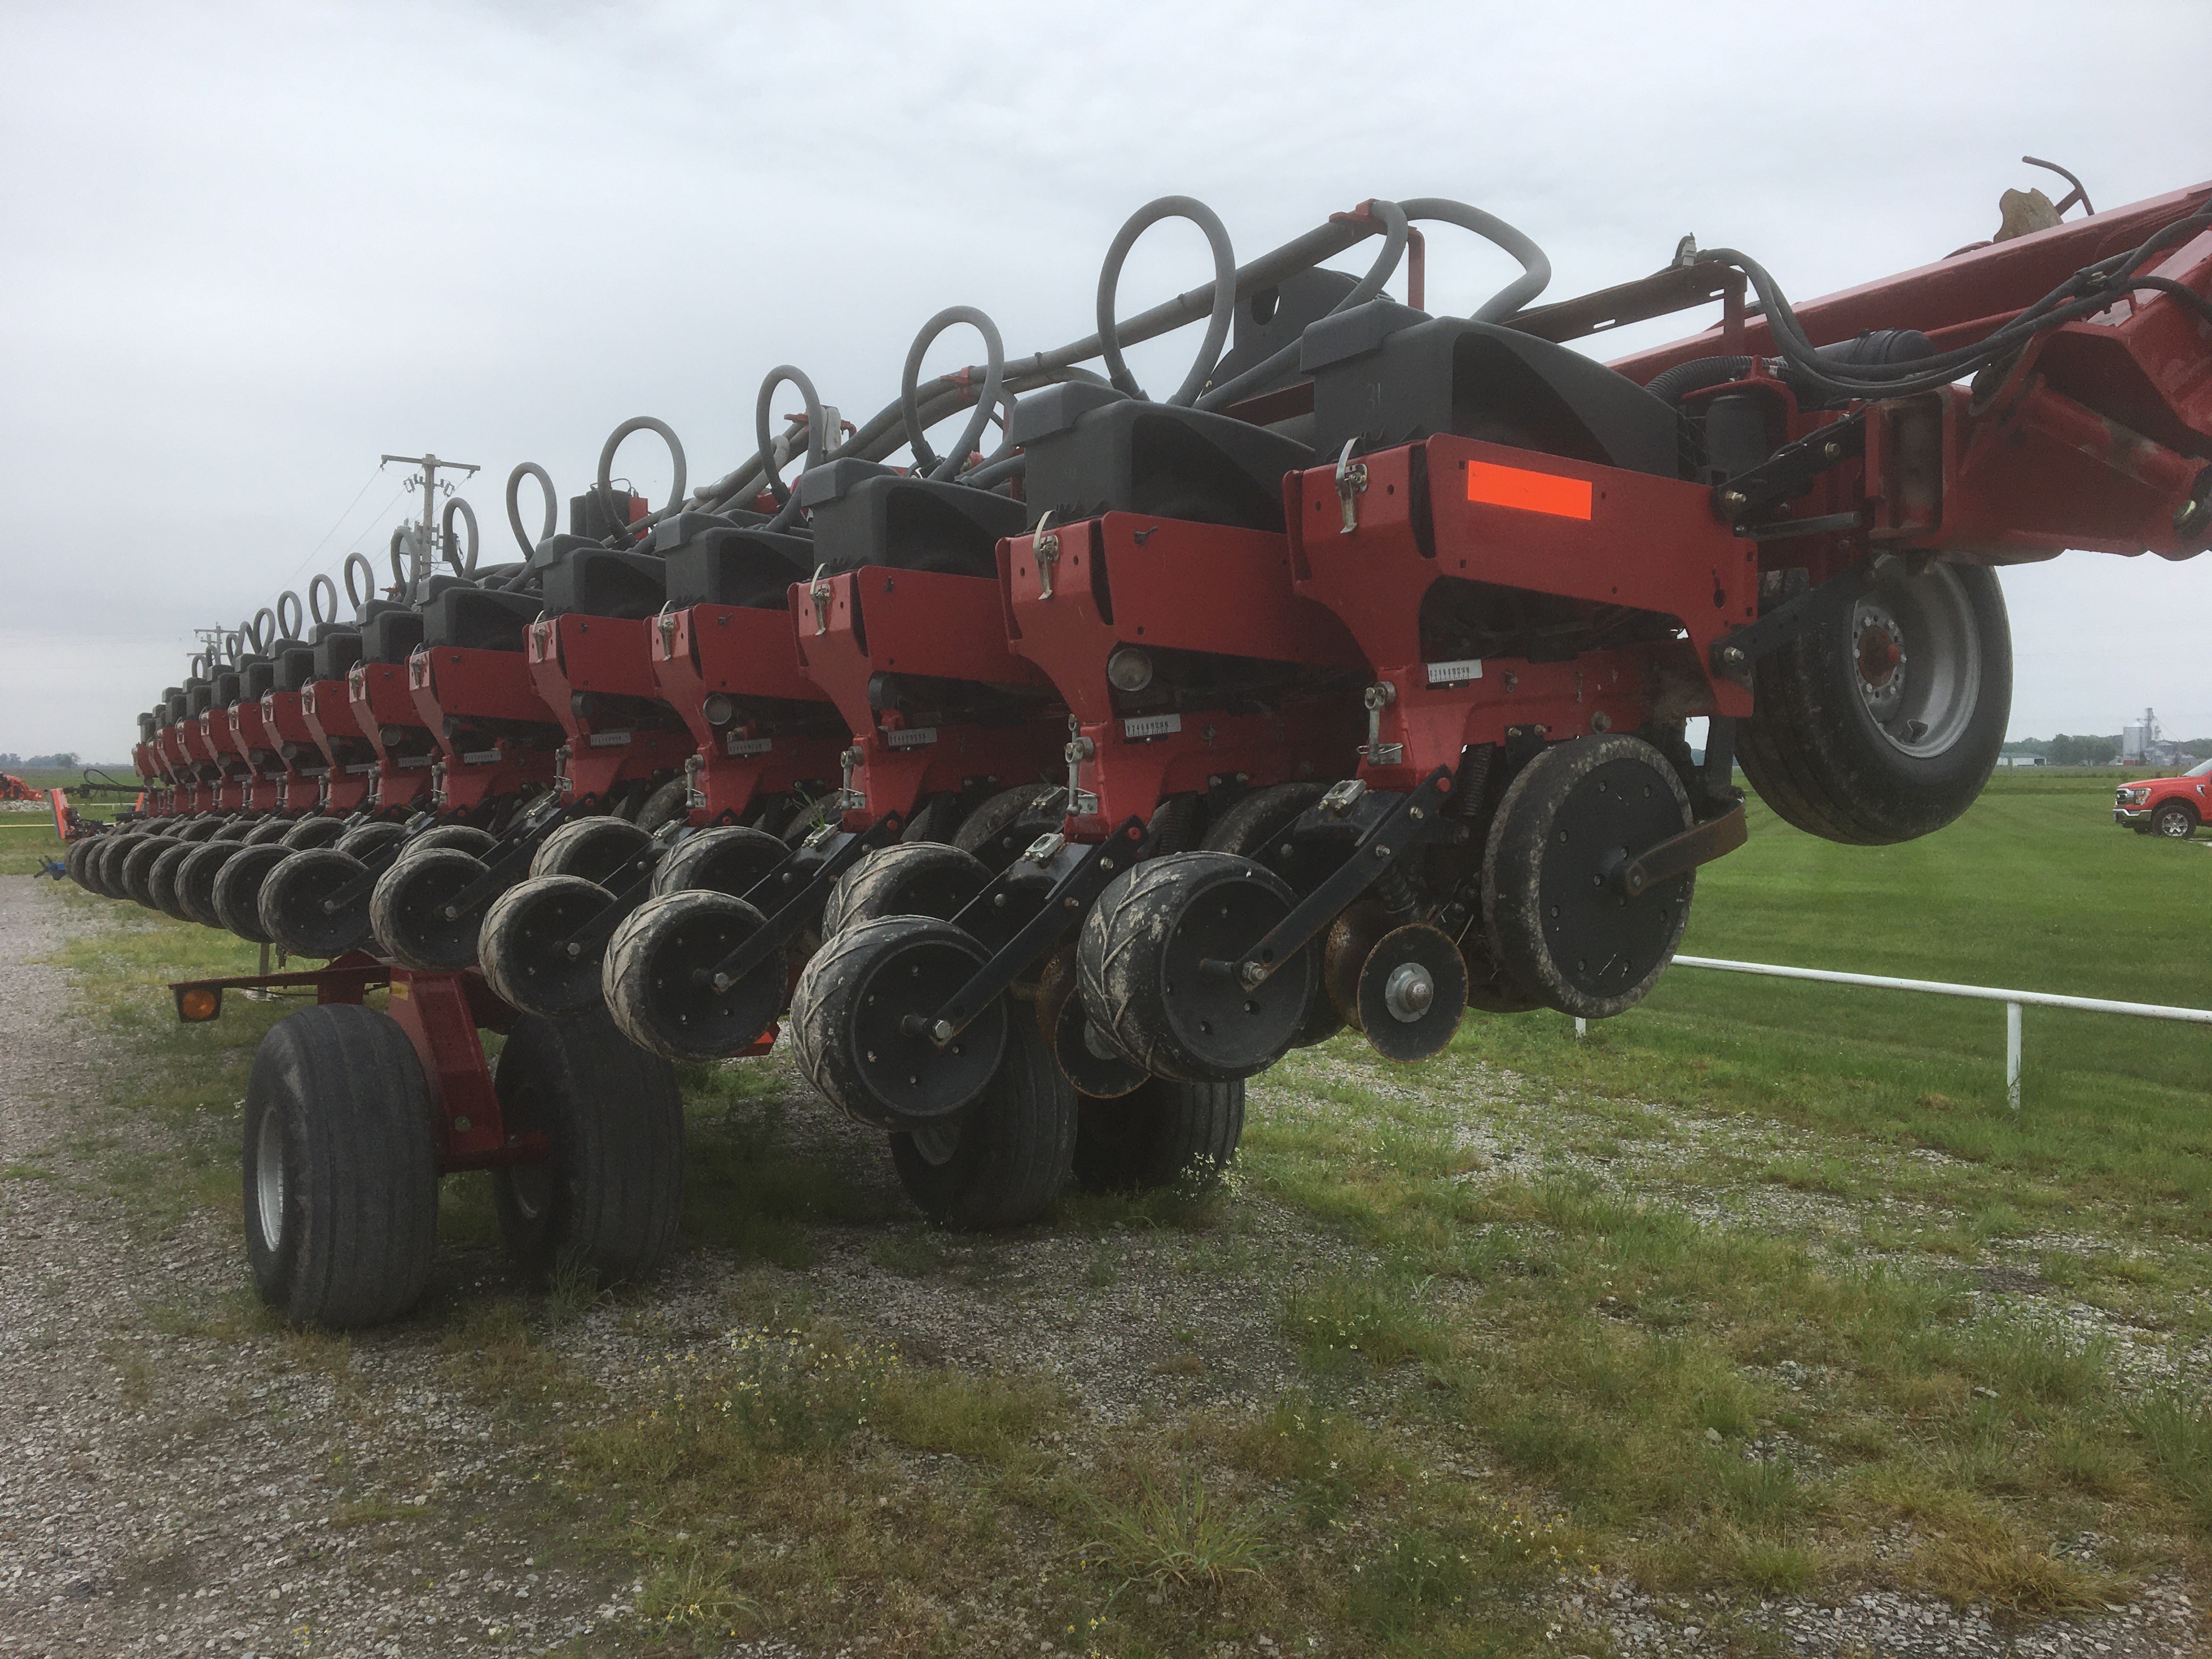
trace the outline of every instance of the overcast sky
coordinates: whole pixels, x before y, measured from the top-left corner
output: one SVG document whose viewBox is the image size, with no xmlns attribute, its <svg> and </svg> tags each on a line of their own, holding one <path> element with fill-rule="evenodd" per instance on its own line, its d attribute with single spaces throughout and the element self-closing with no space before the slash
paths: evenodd
<svg viewBox="0 0 2212 1659">
<path fill-rule="evenodd" d="M 0 750 L 125 755 L 137 712 L 180 677 L 195 624 L 234 622 L 356 548 L 374 551 L 413 502 L 376 456 L 429 450 L 485 468 L 470 489 L 493 559 L 507 554 L 501 483 L 519 459 L 544 463 L 566 495 L 584 486 L 606 432 L 628 416 L 658 414 L 683 434 L 695 481 L 720 476 L 752 447 L 752 404 L 765 370 L 790 360 L 856 419 L 890 398 L 913 331 L 943 305 L 981 306 L 1022 353 L 1086 334 L 1098 258 L 1128 212 L 1167 191 L 1206 199 L 1248 258 L 1369 196 L 1451 195 L 1500 213 L 1549 249 L 1557 299 L 1651 270 L 1686 232 L 1752 252 L 1801 300 L 1926 261 L 1993 230 L 2002 189 L 2041 182 L 2023 152 L 2064 161 L 2112 207 L 2212 176 L 2203 90 L 2212 4 L 1860 3 L 1850 7 L 1231 3 L 879 4 L 36 4 L 0 3 L 0 467 L 22 524 L 0 554 Z M 2017 649 L 2014 734 L 2116 731 L 2148 702 L 2178 737 L 2212 733 L 2212 563 L 2074 556 L 2005 574 Z M 1431 308 L 1470 310 L 1511 268 L 1470 238 L 1431 229 Z M 1172 225 L 1145 239 L 1124 277 L 1125 312 L 1204 279 L 1200 239 Z M 1188 333 L 1132 353 L 1136 373 L 1164 395 L 1196 343 Z M 641 437 L 618 465 L 659 506 L 669 463 Z M 932 355 L 931 373 L 976 354 L 958 333 Z"/>
</svg>

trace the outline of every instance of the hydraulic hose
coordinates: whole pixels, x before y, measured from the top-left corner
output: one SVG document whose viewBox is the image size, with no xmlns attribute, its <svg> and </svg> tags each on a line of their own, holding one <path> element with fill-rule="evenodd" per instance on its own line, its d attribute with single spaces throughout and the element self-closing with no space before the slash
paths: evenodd
<svg viewBox="0 0 2212 1659">
<path fill-rule="evenodd" d="M 1660 374 L 1646 385 L 1645 390 L 1677 408 L 1686 395 L 1711 386 L 1720 385 L 1742 378 L 1748 371 L 1753 360 L 1746 355 L 1706 356 L 1679 364 Z"/>
<path fill-rule="evenodd" d="M 525 532 L 519 506 L 519 489 L 525 476 L 534 478 L 540 486 L 544 501 L 543 528 L 538 541 L 550 538 L 557 530 L 557 495 L 550 476 L 542 465 L 527 461 L 519 464 L 509 475 L 505 494 L 508 521 L 526 562 L 535 554 L 537 544 Z"/>
<path fill-rule="evenodd" d="M 441 543 L 445 557 L 458 573 L 465 576 L 473 576 L 477 568 L 479 548 L 478 526 L 472 508 L 465 498 L 456 496 L 448 500 L 443 510 L 441 526 Z M 458 554 L 453 525 L 453 518 L 457 513 L 465 519 L 468 533 L 465 561 Z"/>
<path fill-rule="evenodd" d="M 1100 273 L 1096 306 L 1098 336 L 1112 386 L 1134 398 L 1146 395 L 1126 366 L 1115 313 L 1119 278 L 1127 253 L 1146 228 L 1165 218 L 1180 217 L 1197 225 L 1205 234 L 1214 259 L 1215 273 L 1206 331 L 1194 363 L 1176 392 L 1165 401 L 1171 406 L 1190 407 L 1206 385 L 1226 342 L 1237 299 L 1234 252 L 1226 228 L 1211 208 L 1192 198 L 1170 195 L 1146 204 L 1123 224 L 1109 247 Z"/>
<path fill-rule="evenodd" d="M 902 372 L 900 400 L 902 421 L 916 469 L 936 481 L 952 477 L 975 449 L 1001 396 L 1005 367 L 1002 338 L 994 323 L 983 311 L 968 306 L 955 306 L 941 311 L 931 319 L 912 343 Z M 919 372 L 928 348 L 946 329 L 964 322 L 981 333 L 986 347 L 988 368 L 974 413 L 950 455 L 939 461 L 927 442 L 918 397 Z"/>
<path fill-rule="evenodd" d="M 312 620 L 319 626 L 326 626 L 337 620 L 337 592 L 336 584 L 328 574 L 318 574 L 310 582 L 307 598 L 308 609 Z M 329 599 L 325 602 L 323 595 L 326 590 Z"/>
<path fill-rule="evenodd" d="M 687 474 L 685 454 L 675 432 L 667 423 L 652 416 L 636 416 L 624 422 L 613 431 L 603 447 L 594 489 L 600 505 L 625 545 L 632 539 L 632 526 L 617 514 L 611 484 L 611 465 L 623 441 L 634 432 L 648 429 L 662 438 L 671 452 L 674 474 L 665 511 L 678 509 L 684 501 Z"/>
<path fill-rule="evenodd" d="M 1469 315 L 1471 321 L 1498 322 L 1512 316 L 1540 294 L 1549 283 L 1553 271 L 1548 258 L 1533 239 L 1501 219 L 1472 205 L 1442 198 L 1407 199 L 1398 204 L 1410 221 L 1450 223 L 1470 231 L 1493 243 L 1522 264 L 1522 275 L 1504 286 Z"/>
<path fill-rule="evenodd" d="M 784 483 L 775 454 L 775 443 L 770 423 L 774 392 L 787 382 L 800 391 L 805 416 L 806 448 L 801 471 L 810 470 L 827 456 L 829 447 L 824 433 L 825 420 L 822 404 L 810 378 L 794 366 L 785 364 L 774 368 L 762 384 L 756 407 L 757 464 L 780 508 L 767 528 L 782 530 L 798 515 L 799 505 L 795 494 Z"/>
</svg>

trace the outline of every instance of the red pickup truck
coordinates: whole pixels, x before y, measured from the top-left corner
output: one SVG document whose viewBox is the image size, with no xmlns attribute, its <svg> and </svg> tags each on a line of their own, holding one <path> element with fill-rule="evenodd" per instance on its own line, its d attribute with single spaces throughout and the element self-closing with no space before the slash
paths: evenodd
<svg viewBox="0 0 2212 1659">
<path fill-rule="evenodd" d="M 2142 833 L 2187 840 L 2208 817 L 2212 817 L 2212 760 L 2207 760 L 2178 777 L 2140 781 L 2117 787 L 2113 821 Z"/>
</svg>

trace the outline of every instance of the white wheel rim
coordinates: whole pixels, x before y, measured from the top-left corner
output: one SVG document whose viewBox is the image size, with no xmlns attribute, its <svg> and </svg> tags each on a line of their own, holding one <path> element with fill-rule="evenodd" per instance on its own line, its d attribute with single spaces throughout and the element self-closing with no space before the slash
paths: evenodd
<svg viewBox="0 0 2212 1659">
<path fill-rule="evenodd" d="M 1915 758 L 1935 758 L 1960 742 L 1978 706 L 1982 669 L 1979 638 L 1972 604 L 1956 571 L 1940 562 L 1932 563 L 1913 576 L 1892 560 L 1878 572 L 1874 587 L 1851 606 L 1846 640 L 1863 706 L 1881 738 L 1895 750 Z"/>
<path fill-rule="evenodd" d="M 258 1224 L 264 1245 L 272 1252 L 282 1247 L 284 1223 L 285 1192 L 283 1125 L 280 1115 L 273 1110 L 263 1114 L 257 1138 L 255 1158 L 255 1182 Z"/>
</svg>

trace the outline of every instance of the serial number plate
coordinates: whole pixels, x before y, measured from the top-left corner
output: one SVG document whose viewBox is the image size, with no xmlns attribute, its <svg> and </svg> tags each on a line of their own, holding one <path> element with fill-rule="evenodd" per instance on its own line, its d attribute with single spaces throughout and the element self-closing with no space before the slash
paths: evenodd
<svg viewBox="0 0 2212 1659">
<path fill-rule="evenodd" d="M 1133 718 L 1124 720 L 1124 739 L 1133 740 L 1176 733 L 1182 728 L 1179 714 Z"/>
<path fill-rule="evenodd" d="M 501 759 L 501 751 L 495 749 L 492 750 L 465 752 L 460 758 L 465 765 L 481 765 L 495 763 Z"/>
<path fill-rule="evenodd" d="M 1431 687 L 1462 684 L 1480 679 L 1482 674 L 1482 660 L 1478 659 L 1432 663 L 1427 665 L 1427 683 Z"/>
<path fill-rule="evenodd" d="M 768 754 L 773 751 L 774 739 L 767 738 L 743 738 L 733 735 L 726 742 L 726 751 L 730 756 L 737 757 L 751 757 Z"/>
<path fill-rule="evenodd" d="M 628 731 L 594 732 L 589 736 L 588 746 L 595 748 L 622 746 L 630 744 L 633 734 Z"/>
<path fill-rule="evenodd" d="M 897 729 L 886 734 L 886 740 L 889 746 L 894 750 L 918 747 L 935 743 L 938 739 L 938 730 L 934 726 Z"/>
</svg>

